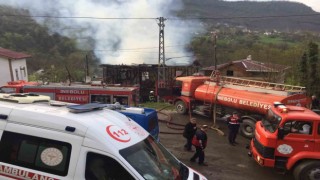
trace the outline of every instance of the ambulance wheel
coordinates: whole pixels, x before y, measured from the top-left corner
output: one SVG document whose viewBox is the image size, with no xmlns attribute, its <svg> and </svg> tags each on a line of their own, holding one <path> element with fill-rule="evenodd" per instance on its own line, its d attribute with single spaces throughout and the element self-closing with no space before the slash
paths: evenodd
<svg viewBox="0 0 320 180">
<path fill-rule="evenodd" d="M 187 109 L 186 104 L 182 101 L 177 101 L 175 104 L 175 106 L 177 113 L 182 114 L 186 114 L 187 113 Z"/>
<path fill-rule="evenodd" d="M 250 139 L 254 137 L 255 125 L 255 121 L 254 121 L 250 119 L 243 119 L 243 121 L 240 126 L 240 132 L 243 137 Z"/>
<path fill-rule="evenodd" d="M 295 168 L 293 172 L 293 177 L 294 175 L 295 180 L 315 180 L 320 179 L 320 161 L 315 160 L 311 160 L 309 161 L 305 161 L 301 163 L 297 166 Z"/>
</svg>

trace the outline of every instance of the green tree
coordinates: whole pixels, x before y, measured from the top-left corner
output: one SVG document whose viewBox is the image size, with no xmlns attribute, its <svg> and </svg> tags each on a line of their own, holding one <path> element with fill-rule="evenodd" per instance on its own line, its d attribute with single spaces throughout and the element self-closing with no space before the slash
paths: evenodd
<svg viewBox="0 0 320 180">
<path fill-rule="evenodd" d="M 310 94 L 319 94 L 320 92 L 319 78 L 318 67 L 318 46 L 316 43 L 312 42 L 310 42 L 309 45 L 309 69 L 310 67 L 309 82 L 310 86 L 309 91 Z"/>
<path fill-rule="evenodd" d="M 301 59 L 299 66 L 299 84 L 303 86 L 307 86 L 308 83 L 306 81 L 308 78 L 308 70 L 307 63 L 308 59 L 306 51 L 302 56 Z"/>
</svg>

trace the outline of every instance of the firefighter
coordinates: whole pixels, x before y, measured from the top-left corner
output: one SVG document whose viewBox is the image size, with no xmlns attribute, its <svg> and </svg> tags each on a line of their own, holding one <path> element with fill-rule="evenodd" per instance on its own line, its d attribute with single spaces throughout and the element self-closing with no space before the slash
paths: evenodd
<svg viewBox="0 0 320 180">
<path fill-rule="evenodd" d="M 188 151 L 192 152 L 192 139 L 195 134 L 197 130 L 196 118 L 195 120 L 195 118 L 191 118 L 190 120 L 185 126 L 183 133 L 183 137 L 185 137 L 187 141 L 185 145 L 184 144 L 184 148 L 187 152 Z"/>
<path fill-rule="evenodd" d="M 196 150 L 195 154 L 193 156 L 190 160 L 191 162 L 195 162 L 198 157 L 198 164 L 202 166 L 208 166 L 208 164 L 204 162 L 205 156 L 204 149 L 206 148 L 207 144 L 207 136 L 206 132 L 208 128 L 208 126 L 206 125 L 202 125 L 200 129 L 196 131 L 196 133 L 193 138 L 192 141 L 193 146 L 195 146 Z"/>
<path fill-rule="evenodd" d="M 151 102 L 155 102 L 155 98 L 154 91 L 150 91 L 149 96 L 149 101 Z"/>
<path fill-rule="evenodd" d="M 229 131 L 228 140 L 230 145 L 234 146 L 239 143 L 235 141 L 239 130 L 240 124 L 240 119 L 237 112 L 235 112 L 237 111 L 233 112 L 232 116 L 228 117 L 227 120 L 228 127 Z"/>
<path fill-rule="evenodd" d="M 312 109 L 320 109 L 320 105 L 319 100 L 318 100 L 316 95 L 312 95 L 311 99 L 312 97 L 311 108 Z"/>
</svg>

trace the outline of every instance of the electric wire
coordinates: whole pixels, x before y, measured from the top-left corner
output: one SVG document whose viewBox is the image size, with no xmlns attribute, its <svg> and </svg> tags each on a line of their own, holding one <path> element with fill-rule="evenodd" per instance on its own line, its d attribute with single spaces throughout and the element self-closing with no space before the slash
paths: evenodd
<svg viewBox="0 0 320 180">
<path fill-rule="evenodd" d="M 60 16 L 40 15 L 28 15 L 8 14 L 0 14 L 0 16 L 14 17 L 25 18 L 42 18 L 63 19 L 79 19 L 108 20 L 157 20 L 160 18 L 158 17 L 138 17 L 134 18 L 126 17 L 100 17 L 80 16 Z M 320 13 L 312 13 L 310 14 L 298 14 L 280 15 L 276 15 L 256 16 L 240 16 L 220 17 L 178 17 L 180 18 L 173 17 L 166 18 L 164 19 L 171 20 L 209 20 L 230 19 L 253 19 L 274 18 L 280 18 L 297 17 L 320 16 Z"/>
</svg>

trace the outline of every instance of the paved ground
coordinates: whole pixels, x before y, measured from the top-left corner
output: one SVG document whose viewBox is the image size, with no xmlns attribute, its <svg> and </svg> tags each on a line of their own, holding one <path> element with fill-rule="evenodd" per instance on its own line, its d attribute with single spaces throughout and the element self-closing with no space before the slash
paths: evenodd
<svg viewBox="0 0 320 180">
<path fill-rule="evenodd" d="M 277 173 L 274 169 L 261 167 L 251 158 L 247 156 L 248 150 L 245 148 L 249 141 L 241 136 L 237 136 L 237 141 L 240 144 L 236 146 L 230 146 L 227 142 L 227 127 L 224 121 L 220 120 L 216 122 L 219 127 L 225 134 L 224 136 L 219 135 L 215 130 L 208 130 L 208 146 L 205 152 L 206 157 L 205 161 L 210 165 L 206 167 L 200 166 L 196 163 L 189 162 L 190 156 L 191 158 L 194 152 L 186 152 L 183 147 L 185 143 L 185 140 L 181 134 L 175 134 L 183 131 L 177 129 L 184 127 L 179 126 L 171 126 L 175 129 L 168 128 L 166 123 L 160 123 L 160 142 L 179 159 L 187 165 L 198 171 L 204 175 L 210 180 L 292 180 L 293 178 L 291 174 L 284 175 Z M 162 111 L 171 116 L 171 122 L 181 124 L 187 123 L 189 119 L 189 115 L 180 115 L 172 111 Z M 212 125 L 212 119 L 194 115 L 198 120 L 198 125 L 206 124 L 208 125 Z M 168 120 L 169 116 L 159 113 L 159 119 Z"/>
</svg>

